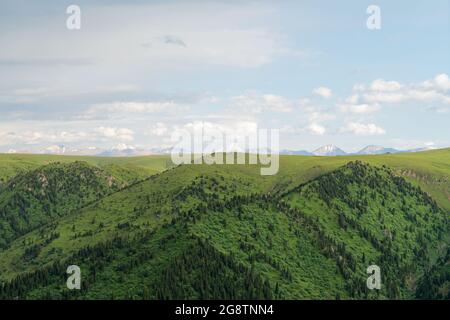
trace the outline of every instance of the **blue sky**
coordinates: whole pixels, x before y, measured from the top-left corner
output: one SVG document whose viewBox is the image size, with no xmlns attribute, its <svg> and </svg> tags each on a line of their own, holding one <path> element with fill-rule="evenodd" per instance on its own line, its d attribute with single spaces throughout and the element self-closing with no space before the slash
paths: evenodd
<svg viewBox="0 0 450 320">
<path fill-rule="evenodd" d="M 170 134 L 177 128 L 190 128 L 204 124 L 232 132 L 265 128 L 280 129 L 280 148 L 312 150 L 324 144 L 334 144 L 348 151 L 356 151 L 370 144 L 404 149 L 428 146 L 450 147 L 450 50 L 449 1 L 245 1 L 57 1 L 16 1 L 1 0 L 0 8 L 0 151 L 63 152 L 59 145 L 65 145 L 66 152 L 94 153 L 99 149 L 131 147 L 142 150 L 171 146 Z M 81 9 L 81 30 L 66 29 L 66 7 L 76 3 Z M 381 30 L 369 30 L 366 25 L 368 5 L 378 5 L 381 11 Z"/>
</svg>

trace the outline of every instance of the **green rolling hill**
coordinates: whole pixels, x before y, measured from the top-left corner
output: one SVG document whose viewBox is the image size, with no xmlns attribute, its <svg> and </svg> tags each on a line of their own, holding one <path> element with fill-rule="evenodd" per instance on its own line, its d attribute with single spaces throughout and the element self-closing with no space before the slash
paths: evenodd
<svg viewBox="0 0 450 320">
<path fill-rule="evenodd" d="M 144 156 L 136 157 L 107 157 L 85 156 L 73 156 L 24 154 L 0 154 L 0 185 L 12 177 L 19 173 L 35 169 L 41 166 L 57 162 L 62 163 L 68 163 L 76 161 L 84 161 L 91 165 L 96 166 L 108 171 L 114 172 L 114 170 L 131 171 L 141 179 L 149 175 L 160 172 L 171 166 L 170 157 L 161 155 Z"/>
<path fill-rule="evenodd" d="M 119 190 L 141 179 L 141 172 L 119 167 L 105 166 L 106 170 L 77 161 L 64 164 L 54 162 L 45 166 L 20 174 L 11 179 L 2 187 L 0 195 L 0 247 L 6 246 L 11 240 L 37 227 L 50 222 L 88 204 L 100 199 L 106 195 Z"/>
<path fill-rule="evenodd" d="M 7 299 L 246 299 L 372 299 L 449 298 L 449 278 L 450 148 L 428 152 L 371 156 L 322 157 L 281 156 L 279 175 L 259 176 L 259 167 L 247 165 L 184 165 L 164 170 L 168 162 L 166 157 L 112 158 L 75 158 L 36 156 L 0 156 L 0 167 L 5 181 L 0 190 L 0 221 L 2 228 L 3 247 L 0 251 L 0 298 Z M 71 291 L 65 285 L 67 265 L 79 265 L 82 271 L 82 289 Z M 366 286 L 366 268 L 373 263 L 381 267 L 382 289 L 370 291 Z M 53 187 L 43 195 L 42 173 Z M 16 199 L 25 199 L 28 206 L 21 205 Z"/>
</svg>

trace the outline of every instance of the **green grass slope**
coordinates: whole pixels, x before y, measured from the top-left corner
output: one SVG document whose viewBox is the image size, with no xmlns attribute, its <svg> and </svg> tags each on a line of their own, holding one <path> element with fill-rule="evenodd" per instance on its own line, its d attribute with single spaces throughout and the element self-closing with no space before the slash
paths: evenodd
<svg viewBox="0 0 450 320">
<path fill-rule="evenodd" d="M 139 172 L 132 171 L 112 164 L 105 166 L 106 170 L 83 162 L 59 163 L 55 162 L 17 175 L 0 188 L 0 248 L 4 248 L 11 240 L 36 228 L 52 221 L 101 198 L 106 195 L 118 190 L 138 180 L 140 176 Z"/>
<path fill-rule="evenodd" d="M 272 181 L 268 185 L 274 190 L 292 187 L 299 183 L 306 182 L 324 173 L 335 169 L 351 161 L 360 160 L 376 166 L 385 165 L 393 169 L 396 174 L 402 176 L 411 182 L 418 185 L 433 196 L 442 208 L 450 210 L 450 148 L 423 152 L 376 155 L 363 155 L 331 157 L 289 156 L 280 156 L 280 170 L 278 174 L 271 177 L 267 177 L 265 181 Z M 125 169 L 131 172 L 138 172 L 138 178 L 144 178 L 151 174 L 160 172 L 172 166 L 169 156 L 117 157 L 68 156 L 50 155 L 6 154 L 0 154 L 0 185 L 18 173 L 27 171 L 52 162 L 58 162 L 65 163 L 77 161 L 84 161 L 88 163 L 110 171 Z M 250 174 L 259 175 L 259 171 L 253 166 L 245 166 L 231 165 L 230 170 L 236 170 Z"/>
<path fill-rule="evenodd" d="M 280 172 L 278 173 L 274 188 L 287 188 L 295 186 L 297 183 L 306 182 L 313 178 L 342 166 L 351 161 L 360 160 L 375 166 L 381 166 L 385 165 L 392 169 L 396 175 L 403 177 L 412 183 L 419 186 L 436 200 L 440 206 L 450 211 L 450 148 L 444 149 L 413 153 L 405 153 L 378 155 L 362 155 L 331 157 L 286 156 L 280 156 Z"/>
<path fill-rule="evenodd" d="M 68 163 L 78 161 L 84 161 L 91 165 L 99 167 L 114 174 L 115 170 L 125 170 L 129 172 L 133 172 L 137 178 L 144 178 L 164 170 L 171 165 L 170 157 L 159 155 L 132 157 L 106 157 L 84 156 L 45 155 L 27 154 L 0 154 L 0 185 L 16 175 L 36 168 L 45 165 L 56 162 L 63 163 Z"/>
</svg>

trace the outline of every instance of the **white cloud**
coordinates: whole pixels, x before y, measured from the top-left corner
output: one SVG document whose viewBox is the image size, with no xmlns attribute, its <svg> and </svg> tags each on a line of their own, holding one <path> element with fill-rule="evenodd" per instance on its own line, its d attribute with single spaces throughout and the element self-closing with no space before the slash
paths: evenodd
<svg viewBox="0 0 450 320">
<path fill-rule="evenodd" d="M 128 145 L 124 143 L 119 143 L 111 148 L 112 151 L 118 151 L 131 150 L 135 150 L 136 148 L 136 147 L 132 145 Z"/>
<path fill-rule="evenodd" d="M 214 104 L 221 102 L 221 98 L 212 95 L 206 94 L 201 98 L 200 98 L 199 102 L 201 103 Z"/>
<path fill-rule="evenodd" d="M 95 131 L 95 132 L 109 139 L 114 138 L 123 141 L 133 141 L 134 139 L 134 133 L 132 130 L 125 128 L 104 127 L 103 127 L 99 127 L 93 130 Z"/>
<path fill-rule="evenodd" d="M 159 137 L 163 136 L 168 132 L 168 128 L 167 127 L 164 123 L 158 122 L 150 129 L 151 134 L 155 135 Z"/>
<path fill-rule="evenodd" d="M 298 102 L 301 117 L 300 122 L 297 126 L 284 126 L 281 130 L 287 133 L 298 134 L 302 134 L 307 133 L 320 136 L 325 134 L 328 130 L 324 124 L 325 123 L 335 119 L 336 115 L 323 108 L 319 106 L 310 104 L 312 102 L 308 99 L 300 99 Z"/>
<path fill-rule="evenodd" d="M 315 123 L 312 123 L 306 127 L 306 130 L 310 133 L 316 135 L 322 135 L 326 133 L 326 128 L 323 126 L 319 124 Z"/>
<path fill-rule="evenodd" d="M 399 91 L 381 92 L 383 91 L 375 92 L 368 92 L 363 94 L 364 100 L 370 103 L 380 103 L 397 104 L 410 101 L 411 102 L 428 102 L 435 101 L 445 103 L 450 103 L 450 96 L 446 96 L 445 94 L 438 92 L 434 90 L 424 89 L 407 88 Z"/>
<path fill-rule="evenodd" d="M 187 107 L 178 104 L 172 101 L 166 102 L 134 102 L 117 102 L 101 104 L 96 104 L 92 106 L 87 110 L 86 115 L 100 114 L 111 113 L 123 113 L 127 114 L 134 113 L 154 113 L 173 112 L 182 110 L 186 111 Z"/>
<path fill-rule="evenodd" d="M 54 154 L 64 154 L 66 151 L 66 147 L 62 145 L 53 145 L 44 149 L 43 153 Z"/>
<path fill-rule="evenodd" d="M 393 81 L 386 81 L 382 79 L 378 79 L 374 81 L 373 81 L 370 87 L 370 90 L 375 91 L 387 91 L 389 92 L 401 90 L 402 86 L 399 82 Z"/>
<path fill-rule="evenodd" d="M 401 84 L 395 81 L 386 81 L 382 79 L 377 79 L 368 87 L 361 85 L 354 86 L 354 93 L 359 95 L 359 99 L 365 103 L 374 104 L 380 103 L 397 104 L 407 102 L 442 102 L 440 103 L 450 104 L 450 96 L 446 93 L 450 88 L 450 80 L 446 74 L 440 74 L 433 79 L 417 84 Z M 355 98 L 354 94 L 351 98 Z"/>
<path fill-rule="evenodd" d="M 439 74 L 432 80 L 428 80 L 423 83 L 423 86 L 427 88 L 433 88 L 444 92 L 450 90 L 450 80 L 448 75 L 446 74 Z"/>
<path fill-rule="evenodd" d="M 339 132 L 346 133 L 352 133 L 358 135 L 382 135 L 386 133 L 386 132 L 383 128 L 379 127 L 374 124 L 370 123 L 371 124 L 365 124 L 361 123 L 351 122 L 346 125 L 346 126 L 341 128 Z"/>
<path fill-rule="evenodd" d="M 82 141 L 88 139 L 89 135 L 85 132 L 75 131 L 36 131 L 30 130 L 16 131 L 10 130 L 12 131 L 0 131 L 0 145 L 28 144 L 29 145 L 41 143 L 53 143 Z"/>
<path fill-rule="evenodd" d="M 61 99 L 70 98 L 74 96 L 73 88 L 57 88 L 58 82 L 54 82 L 48 87 L 21 87 L 8 91 L 0 91 L 0 102 L 19 104 L 26 104 L 42 102 L 52 99 Z M 121 84 L 117 85 L 103 86 L 76 91 L 76 96 L 107 95 L 115 94 L 136 93 L 141 89 L 138 86 L 130 84 Z"/>
<path fill-rule="evenodd" d="M 141 73 L 158 70 L 195 68 L 208 65 L 249 68 L 257 67 L 271 62 L 279 56 L 304 56 L 301 51 L 291 47 L 286 36 L 266 23 L 277 14 L 273 5 L 268 4 L 256 6 L 244 3 L 213 2 L 209 4 L 177 2 L 177 4 L 169 3 L 150 3 L 139 5 L 90 6 L 89 11 L 90 21 L 96 21 L 96 28 L 90 29 L 89 34 L 81 38 L 75 37 L 69 41 L 58 41 L 67 37 L 67 30 L 49 27 L 60 19 L 59 15 L 50 15 L 47 20 L 37 24 L 25 24 L 14 32 L 5 29 L 4 42 L 0 56 L 6 63 L 12 61 L 11 57 L 19 57 L 24 63 L 48 66 L 66 64 L 82 68 L 88 65 L 102 71 L 104 65 L 106 69 L 119 68 L 118 75 L 130 75 L 137 71 Z M 27 35 L 28 46 L 22 46 L 23 33 Z M 29 47 L 40 47 L 39 52 L 30 52 Z M 128 17 L 125 24 L 123 20 L 124 16 Z"/>
<path fill-rule="evenodd" d="M 236 96 L 231 98 L 232 107 L 237 108 L 245 112 L 256 113 L 260 113 L 265 111 L 282 112 L 291 112 L 294 106 L 291 101 L 281 96 L 270 94 L 259 95 L 257 94 L 243 94 L 245 95 Z"/>
<path fill-rule="evenodd" d="M 360 114 L 367 114 L 374 113 L 380 110 L 380 106 L 377 104 L 343 104 L 338 106 L 341 112 L 347 113 Z"/>
<path fill-rule="evenodd" d="M 56 151 L 55 146 L 65 143 L 96 142 L 119 141 L 134 141 L 134 133 L 132 130 L 125 128 L 121 128 L 100 126 L 92 130 L 87 131 L 75 130 L 68 131 L 64 130 L 18 130 L 0 131 L 0 145 L 17 145 L 21 144 L 28 145 L 33 145 L 54 143 L 56 145 L 51 145 L 47 151 L 52 152 Z"/>
<path fill-rule="evenodd" d="M 423 103 L 427 102 L 446 104 L 450 104 L 450 96 L 446 93 L 450 88 L 450 82 L 449 77 L 445 74 L 439 74 L 434 79 L 425 81 L 417 84 L 402 84 L 396 81 L 388 81 L 381 79 L 376 79 L 368 86 L 361 84 L 354 85 L 352 94 L 346 98 L 344 103 L 336 104 L 341 112 L 357 114 L 369 114 L 374 113 L 380 110 L 382 104 L 399 104 L 409 102 Z M 438 112 L 445 113 L 446 107 L 432 107 Z"/>
<path fill-rule="evenodd" d="M 346 99 L 346 103 L 351 104 L 357 104 L 359 100 L 359 95 L 357 94 L 353 94 Z"/>
<path fill-rule="evenodd" d="M 181 128 L 189 131 L 190 132 L 199 132 L 211 130 L 216 130 L 221 132 L 226 135 L 248 135 L 256 133 L 258 129 L 258 125 L 256 122 L 248 121 L 235 121 L 237 122 L 229 121 L 216 122 L 202 121 L 195 121 L 184 124 Z"/>
<path fill-rule="evenodd" d="M 313 93 L 318 96 L 325 98 L 330 98 L 332 95 L 332 90 L 326 87 L 318 87 L 313 90 Z"/>
<path fill-rule="evenodd" d="M 279 131 L 289 134 L 301 134 L 308 133 L 314 135 L 322 136 L 327 132 L 327 128 L 322 123 L 335 119 L 335 115 L 325 112 L 321 111 L 317 111 L 315 107 L 303 105 L 302 110 L 306 116 L 306 124 L 302 124 L 298 126 L 284 125 Z"/>
</svg>

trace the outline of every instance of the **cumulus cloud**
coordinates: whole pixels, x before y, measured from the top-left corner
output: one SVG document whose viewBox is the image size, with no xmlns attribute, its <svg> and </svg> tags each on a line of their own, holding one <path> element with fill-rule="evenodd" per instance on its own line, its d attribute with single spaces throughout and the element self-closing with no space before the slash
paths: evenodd
<svg viewBox="0 0 450 320">
<path fill-rule="evenodd" d="M 187 130 L 192 133 L 197 132 L 217 130 L 221 132 L 226 135 L 248 135 L 256 133 L 258 129 L 258 123 L 251 121 L 238 121 L 234 122 L 230 121 L 215 122 L 203 121 L 195 121 L 184 124 L 180 127 L 176 127 L 176 129 L 180 129 L 179 128 Z"/>
<path fill-rule="evenodd" d="M 325 98 L 330 98 L 332 95 L 332 90 L 326 87 L 318 87 L 313 90 L 313 93 L 318 96 Z"/>
<path fill-rule="evenodd" d="M 312 134 L 317 135 L 321 135 L 325 134 L 326 130 L 327 129 L 323 126 L 319 124 L 315 123 L 312 123 L 306 127 L 307 131 Z"/>
<path fill-rule="evenodd" d="M 384 91 L 391 92 L 400 90 L 403 87 L 399 82 L 395 81 L 386 81 L 382 79 L 378 79 L 374 81 L 373 81 L 371 85 L 370 86 L 370 90 L 373 91 Z"/>
<path fill-rule="evenodd" d="M 446 74 L 439 74 L 434 79 L 415 84 L 402 84 L 396 81 L 386 81 L 382 79 L 375 80 L 368 86 L 360 85 L 354 86 L 354 93 L 352 97 L 353 101 L 362 101 L 366 103 L 375 104 L 385 103 L 390 104 L 396 104 L 406 102 L 438 102 L 446 104 L 450 104 L 450 97 L 447 93 L 450 88 L 450 80 Z"/>
<path fill-rule="evenodd" d="M 386 131 L 382 128 L 376 125 L 371 123 L 367 124 L 352 122 L 346 125 L 346 126 L 341 128 L 340 132 L 345 133 L 350 133 L 358 135 L 382 135 L 386 133 Z"/>
<path fill-rule="evenodd" d="M 301 101 L 301 109 L 303 117 L 302 123 L 297 126 L 286 125 L 281 128 L 280 131 L 289 134 L 302 134 L 307 133 L 312 135 L 323 136 L 328 130 L 323 123 L 335 119 L 335 115 L 310 105 L 308 105 L 309 101 Z"/>
<path fill-rule="evenodd" d="M 296 109 L 300 111 L 296 116 L 300 115 L 297 125 L 286 125 L 281 128 L 281 132 L 284 132 L 290 134 L 308 134 L 321 136 L 328 132 L 326 124 L 337 117 L 330 109 L 322 107 L 318 105 L 312 104 L 310 100 L 305 98 L 297 99 Z"/>
<path fill-rule="evenodd" d="M 151 133 L 152 134 L 158 136 L 158 137 L 163 136 L 166 134 L 167 134 L 168 130 L 167 126 L 163 123 L 159 122 L 152 126 L 150 131 Z"/>
<path fill-rule="evenodd" d="M 383 79 L 376 79 L 370 85 L 358 84 L 353 87 L 352 94 L 346 98 L 344 102 L 336 104 L 341 112 L 356 114 L 368 114 L 375 113 L 381 110 L 381 105 L 400 104 L 409 102 L 424 103 L 433 103 L 446 105 L 450 104 L 450 95 L 446 92 L 450 90 L 450 80 L 447 74 L 439 74 L 434 78 L 420 83 L 412 84 L 405 84 L 395 81 L 387 81 Z M 432 107 L 441 112 L 446 110 L 446 107 Z"/>
<path fill-rule="evenodd" d="M 164 102 L 140 102 L 131 101 L 127 102 L 117 102 L 98 104 L 92 105 L 84 114 L 85 118 L 90 118 L 99 116 L 108 117 L 113 117 L 117 115 L 130 114 L 143 114 L 164 113 L 168 113 L 188 111 L 190 107 L 183 105 L 181 105 L 172 101 Z"/>
<path fill-rule="evenodd" d="M 433 88 L 444 92 L 450 90 L 450 80 L 448 75 L 446 74 L 438 74 L 434 79 L 425 81 L 422 85 L 426 88 Z"/>
<path fill-rule="evenodd" d="M 258 95 L 260 94 L 245 94 L 237 96 L 231 98 L 232 107 L 236 107 L 245 112 L 254 113 L 260 113 L 265 111 L 282 112 L 291 112 L 294 106 L 291 101 L 283 97 L 278 95 L 268 94 Z"/>
<path fill-rule="evenodd" d="M 53 145 L 44 149 L 43 152 L 49 154 L 64 154 L 66 151 L 66 147 L 63 145 Z"/>
<path fill-rule="evenodd" d="M 104 127 L 99 127 L 94 130 L 94 132 L 95 132 L 106 138 L 112 138 L 117 139 L 123 141 L 133 141 L 134 139 L 134 132 L 131 130 L 126 128 Z"/>
<path fill-rule="evenodd" d="M 380 110 L 380 108 L 379 104 L 340 104 L 338 106 L 341 112 L 347 113 L 360 114 L 367 114 L 374 113 Z"/>
<path fill-rule="evenodd" d="M 119 143 L 111 148 L 112 151 L 118 151 L 131 150 L 135 150 L 136 148 L 136 147 L 132 145 L 128 145 L 124 143 Z"/>
<path fill-rule="evenodd" d="M 15 130 L 4 131 L 0 130 L 0 145 L 30 145 L 47 144 L 54 143 L 49 147 L 53 148 L 61 144 L 68 143 L 112 141 L 134 141 L 134 132 L 129 129 L 125 128 L 107 127 L 101 126 L 90 130 L 83 131 L 81 130 Z"/>
<path fill-rule="evenodd" d="M 87 138 L 88 134 L 84 132 L 74 131 L 59 131 L 55 132 L 47 131 L 41 131 L 25 130 L 23 131 L 0 131 L 0 145 L 30 144 L 36 144 L 44 142 L 57 142 L 71 142 L 80 141 Z"/>
<path fill-rule="evenodd" d="M 370 91 L 363 93 L 363 99 L 370 103 L 378 103 L 397 104 L 409 101 L 413 102 L 417 102 L 438 101 L 444 103 L 450 103 L 450 97 L 436 91 L 432 90 L 427 90 L 419 89 L 410 88 L 399 91 Z"/>
</svg>

